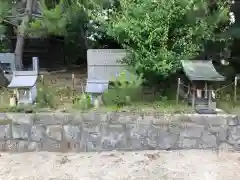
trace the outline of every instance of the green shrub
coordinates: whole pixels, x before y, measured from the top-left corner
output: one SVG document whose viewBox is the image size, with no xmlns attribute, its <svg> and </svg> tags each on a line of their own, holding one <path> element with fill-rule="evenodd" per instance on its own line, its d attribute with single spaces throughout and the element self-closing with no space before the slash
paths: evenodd
<svg viewBox="0 0 240 180">
<path fill-rule="evenodd" d="M 19 105 L 14 107 L 8 106 L 1 106 L 0 108 L 0 112 L 7 112 L 22 113 L 35 113 L 37 111 L 35 106 L 25 105 Z"/>
<path fill-rule="evenodd" d="M 43 85 L 39 83 L 37 86 L 37 92 L 36 105 L 40 107 L 44 107 L 55 108 L 57 107 L 56 92 L 57 91 L 53 91 L 55 90 L 49 87 L 50 86 Z"/>
<path fill-rule="evenodd" d="M 73 102 L 74 102 L 73 106 L 75 109 L 84 110 L 90 109 L 92 107 L 91 100 L 90 96 L 86 93 L 82 93 L 81 95 L 78 95 L 74 97 Z"/>
<path fill-rule="evenodd" d="M 224 40 L 228 41 L 228 37 L 224 38 L 220 38 L 220 34 L 223 32 L 227 33 L 228 28 L 224 27 L 229 25 L 229 19 L 230 3 L 226 3 L 226 1 L 220 0 L 210 3 L 210 0 L 154 0 L 124 0 L 119 2 L 119 6 L 113 10 L 109 17 L 108 21 L 100 20 L 102 22 L 106 22 L 107 30 L 107 34 L 119 42 L 129 53 L 129 57 L 125 59 L 126 63 L 132 66 L 139 72 L 143 73 L 146 78 L 159 81 L 159 78 L 165 78 L 178 71 L 181 67 L 180 60 L 187 59 L 191 59 L 195 58 L 204 51 L 207 43 L 210 42 L 220 42 Z"/>
<path fill-rule="evenodd" d="M 130 102 L 135 102 L 141 99 L 141 86 L 143 81 L 142 76 L 136 77 L 137 76 L 131 74 L 129 78 L 126 77 L 126 71 L 122 73 L 118 76 L 119 77 L 113 79 L 112 84 L 113 85 L 110 85 L 109 89 L 104 92 L 103 95 L 103 101 L 105 105 L 115 105 L 120 106 L 129 105 L 132 103 Z"/>
</svg>

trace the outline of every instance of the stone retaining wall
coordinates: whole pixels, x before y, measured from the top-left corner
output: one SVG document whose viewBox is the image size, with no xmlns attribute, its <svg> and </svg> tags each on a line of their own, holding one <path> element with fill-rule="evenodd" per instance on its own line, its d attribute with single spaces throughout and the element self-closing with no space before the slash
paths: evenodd
<svg viewBox="0 0 240 180">
<path fill-rule="evenodd" d="M 15 113 L 0 114 L 0 151 L 24 152 L 31 151 L 81 152 L 116 150 L 132 150 L 161 149 L 165 150 L 184 149 L 220 149 L 225 148 L 233 150 L 240 150 L 240 122 L 237 116 L 227 115 L 168 115 L 152 114 L 108 113 L 96 113 L 74 114 L 68 114 L 64 113 L 54 114 L 48 114 L 44 113 L 36 114 L 13 114 Z"/>
</svg>

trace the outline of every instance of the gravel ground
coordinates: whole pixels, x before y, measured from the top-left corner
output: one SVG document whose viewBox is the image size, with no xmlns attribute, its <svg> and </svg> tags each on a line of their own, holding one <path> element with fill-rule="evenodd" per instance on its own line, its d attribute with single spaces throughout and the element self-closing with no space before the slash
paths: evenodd
<svg viewBox="0 0 240 180">
<path fill-rule="evenodd" d="M 5 180 L 88 180 L 150 180 L 231 180 L 240 180 L 240 153 L 222 152 L 218 153 L 210 151 L 190 150 L 188 151 L 174 151 L 170 152 L 160 151 L 124 152 L 91 153 L 67 154 L 43 152 L 38 152 L 18 154 L 2 153 L 0 155 L 0 179 Z"/>
</svg>

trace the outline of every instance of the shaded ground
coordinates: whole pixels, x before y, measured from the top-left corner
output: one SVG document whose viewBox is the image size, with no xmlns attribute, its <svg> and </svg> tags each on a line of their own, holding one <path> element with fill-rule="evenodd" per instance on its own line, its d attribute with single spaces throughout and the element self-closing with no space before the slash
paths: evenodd
<svg viewBox="0 0 240 180">
<path fill-rule="evenodd" d="M 154 180 L 235 180 L 239 180 L 240 176 L 239 172 L 240 168 L 240 153 L 221 152 L 217 154 L 216 152 L 195 150 L 191 150 L 187 151 L 181 151 L 167 152 L 161 151 L 125 152 L 91 153 L 65 154 L 42 152 L 18 154 L 1 153 L 0 160 L 0 179 L 13 180 L 51 180 L 102 180 Z"/>
<path fill-rule="evenodd" d="M 52 91 L 45 93 L 50 96 L 51 102 L 55 108 L 50 109 L 47 107 L 35 108 L 36 111 L 57 111 L 72 112 L 79 111 L 80 108 L 77 106 L 73 107 L 73 99 L 80 97 L 82 90 L 85 90 L 86 81 L 87 77 L 87 72 L 86 67 L 74 67 L 76 68 L 64 69 L 50 72 L 42 70 L 40 73 L 44 78 L 44 84 Z M 173 97 L 165 97 L 158 91 L 162 88 L 150 87 L 150 89 L 146 88 L 141 96 L 142 100 L 139 102 L 131 102 L 131 106 L 125 106 L 120 108 L 113 105 L 104 106 L 98 109 L 100 111 L 113 111 L 142 112 L 180 113 L 184 112 L 187 113 L 191 113 L 193 112 L 192 108 L 183 101 L 176 105 L 175 97 L 176 89 L 171 89 L 173 92 Z M 22 110 L 19 111 L 15 109 L 9 108 L 9 100 L 12 93 L 11 90 L 4 88 L 6 89 L 0 89 L 0 112 L 22 112 Z M 219 100 L 217 103 L 218 108 L 223 110 L 228 113 L 232 113 L 237 114 L 240 112 L 240 103 L 238 103 L 234 109 L 232 105 L 231 100 L 227 99 L 227 100 L 223 102 Z M 75 78 L 75 85 L 73 89 L 72 74 L 74 74 Z M 155 95 L 155 90 L 159 90 L 157 91 Z M 225 95 L 227 93 L 221 93 Z"/>
<path fill-rule="evenodd" d="M 87 75 L 86 68 L 72 68 L 67 70 L 51 71 L 53 72 L 44 71 L 40 71 L 40 74 L 43 76 L 45 87 L 46 85 L 49 89 L 51 91 L 46 93 L 51 97 L 52 104 L 56 104 L 57 108 L 56 110 L 52 109 L 50 111 L 56 111 L 58 112 L 63 110 L 68 112 L 75 111 L 80 111 L 78 107 L 73 108 L 72 99 L 80 96 L 81 92 L 85 90 Z M 186 104 L 180 103 L 177 106 L 175 100 L 163 100 L 161 94 L 154 94 L 152 89 L 145 90 L 141 96 L 142 100 L 139 102 L 132 102 L 132 105 L 128 106 L 120 107 L 120 108 L 114 105 L 108 106 L 109 107 L 104 106 L 98 109 L 100 111 L 116 111 L 139 112 L 137 111 L 146 112 L 155 112 L 155 111 L 164 113 L 165 111 L 170 112 L 192 112 L 191 107 L 186 106 Z M 11 111 L 13 110 L 9 110 L 9 99 L 13 91 L 5 88 L 0 90 L 0 112 Z M 49 108 L 45 108 L 39 109 L 38 107 L 37 111 L 49 111 Z M 73 89 L 73 85 L 72 76 L 74 73 L 75 79 L 74 87 Z M 74 88 L 75 90 L 73 93 Z"/>
</svg>

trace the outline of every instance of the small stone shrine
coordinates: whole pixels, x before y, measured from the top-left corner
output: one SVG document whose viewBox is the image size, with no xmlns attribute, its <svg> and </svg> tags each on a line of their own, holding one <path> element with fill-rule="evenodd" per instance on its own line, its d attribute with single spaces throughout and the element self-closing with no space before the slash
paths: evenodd
<svg viewBox="0 0 240 180">
<path fill-rule="evenodd" d="M 15 71 L 14 70 L 12 79 L 8 87 L 15 90 L 16 99 L 17 103 L 15 104 L 32 104 L 35 102 L 37 95 L 37 89 L 36 84 L 38 76 L 38 59 L 37 57 L 33 57 L 32 61 L 33 67 L 31 71 Z"/>
</svg>

